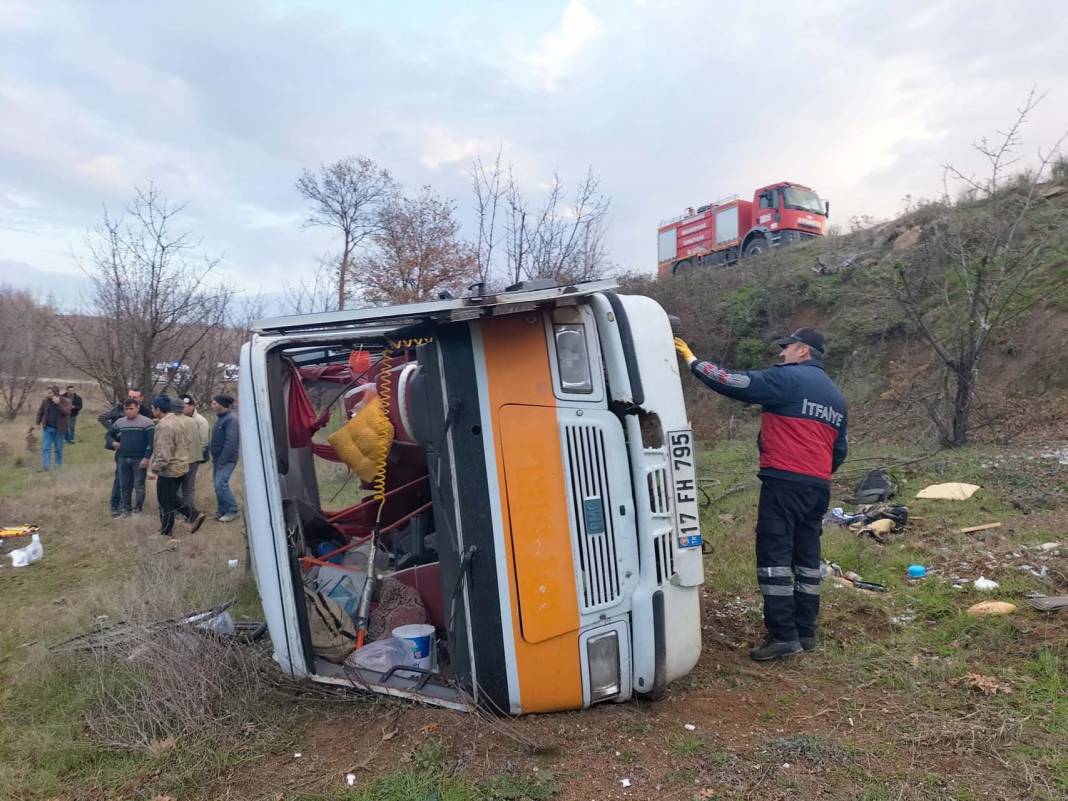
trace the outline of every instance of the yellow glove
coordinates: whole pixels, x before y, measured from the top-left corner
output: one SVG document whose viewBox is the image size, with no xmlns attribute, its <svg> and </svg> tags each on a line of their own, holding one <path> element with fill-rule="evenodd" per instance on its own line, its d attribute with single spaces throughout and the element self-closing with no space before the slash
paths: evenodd
<svg viewBox="0 0 1068 801">
<path fill-rule="evenodd" d="M 688 365 L 697 360 L 689 346 L 682 338 L 676 337 L 675 336 L 674 341 L 675 348 L 680 358 Z"/>
</svg>

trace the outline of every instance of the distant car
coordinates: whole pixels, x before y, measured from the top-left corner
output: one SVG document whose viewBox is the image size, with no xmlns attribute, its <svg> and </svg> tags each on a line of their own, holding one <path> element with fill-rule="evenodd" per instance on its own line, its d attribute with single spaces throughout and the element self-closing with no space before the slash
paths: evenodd
<svg viewBox="0 0 1068 801">
<path fill-rule="evenodd" d="M 222 377 L 223 381 L 228 383 L 237 382 L 239 375 L 239 366 L 235 364 L 219 363 L 218 362 L 217 367 Z"/>
</svg>

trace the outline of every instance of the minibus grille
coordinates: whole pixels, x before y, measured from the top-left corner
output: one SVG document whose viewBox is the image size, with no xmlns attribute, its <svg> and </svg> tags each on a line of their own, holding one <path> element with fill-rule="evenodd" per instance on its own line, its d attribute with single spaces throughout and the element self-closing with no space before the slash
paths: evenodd
<svg viewBox="0 0 1068 801">
<path fill-rule="evenodd" d="M 654 550 L 657 584 L 662 584 L 675 574 L 674 556 L 671 531 L 654 537 Z"/>
<path fill-rule="evenodd" d="M 666 515 L 670 513 L 669 487 L 666 469 L 661 467 L 647 471 L 647 481 L 651 515 Z"/>
<path fill-rule="evenodd" d="M 613 508 L 605 454 L 604 434 L 598 427 L 585 425 L 564 425 L 574 515 L 578 528 L 578 553 L 583 584 L 582 611 L 586 612 L 616 603 L 620 597 L 621 591 L 612 513 Z"/>
</svg>

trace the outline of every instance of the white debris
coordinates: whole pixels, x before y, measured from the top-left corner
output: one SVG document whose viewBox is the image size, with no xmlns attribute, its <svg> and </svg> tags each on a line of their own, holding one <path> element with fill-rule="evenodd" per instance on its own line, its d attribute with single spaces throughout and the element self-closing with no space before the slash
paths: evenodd
<svg viewBox="0 0 1068 801">
<path fill-rule="evenodd" d="M 345 778 L 347 786 L 351 787 L 354 786 L 356 779 L 356 775 L 353 773 L 348 773 Z"/>
<path fill-rule="evenodd" d="M 791 763 L 785 762 L 787 763 L 783 763 L 782 767 L 783 769 L 787 769 L 791 768 Z"/>
<path fill-rule="evenodd" d="M 1059 542 L 1045 542 L 1038 546 L 1039 549 L 1043 551 L 1052 551 L 1057 549 L 1061 546 Z"/>
<path fill-rule="evenodd" d="M 973 586 L 977 589 L 983 591 L 987 591 L 996 589 L 1000 586 L 998 583 L 981 576 L 973 582 Z"/>
<path fill-rule="evenodd" d="M 631 780 L 628 778 L 623 778 L 619 780 L 623 788 L 628 788 L 631 786 Z"/>
<path fill-rule="evenodd" d="M 294 752 L 293 757 L 296 758 L 302 758 L 303 754 L 300 752 Z"/>
<path fill-rule="evenodd" d="M 684 728 L 689 731 L 694 731 L 696 730 L 696 726 L 694 724 L 688 723 L 686 724 L 685 724 Z"/>
<path fill-rule="evenodd" d="M 236 569 L 239 564 L 239 560 L 235 559 L 228 560 L 228 565 L 229 569 Z"/>
</svg>

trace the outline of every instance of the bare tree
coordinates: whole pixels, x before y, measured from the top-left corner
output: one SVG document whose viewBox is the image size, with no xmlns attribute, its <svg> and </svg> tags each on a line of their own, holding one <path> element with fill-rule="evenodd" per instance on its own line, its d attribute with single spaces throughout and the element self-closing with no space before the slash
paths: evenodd
<svg viewBox="0 0 1068 801">
<path fill-rule="evenodd" d="M 78 262 L 92 284 L 84 314 L 69 314 L 57 318 L 60 337 L 55 349 L 62 362 L 90 376 L 113 401 L 123 397 L 131 384 L 146 390 L 154 385 L 154 366 L 159 362 L 184 364 L 213 330 L 225 324 L 232 291 L 224 287 L 210 285 L 207 280 L 220 261 L 197 253 L 201 244 L 188 231 L 175 231 L 176 219 L 186 206 L 171 204 L 153 185 L 138 191 L 119 217 L 112 217 L 105 208 L 103 222 L 86 236 L 87 256 Z"/>
<path fill-rule="evenodd" d="M 510 173 L 505 195 L 508 213 L 508 277 L 512 282 L 528 278 L 551 278 L 565 283 L 601 277 L 608 268 L 607 253 L 604 241 L 604 230 L 610 201 L 601 191 L 599 178 L 589 169 L 577 186 L 572 199 L 568 201 L 565 187 L 558 174 L 554 175 L 543 202 L 537 213 L 531 213 L 529 205 Z"/>
<path fill-rule="evenodd" d="M 337 309 L 343 309 L 348 299 L 350 274 L 354 264 L 357 250 L 364 241 L 378 230 L 379 210 L 396 196 L 397 190 L 395 182 L 387 170 L 379 168 L 373 160 L 366 158 L 348 157 L 327 165 L 321 165 L 317 173 L 305 169 L 295 184 L 301 195 L 312 204 L 312 210 L 305 223 L 306 227 L 319 226 L 333 229 L 341 235 L 341 249 L 333 263 L 336 286 Z"/>
<path fill-rule="evenodd" d="M 499 147 L 492 166 L 488 170 L 479 155 L 472 164 L 471 177 L 472 187 L 475 197 L 478 226 L 475 254 L 478 270 L 478 281 L 484 285 L 490 285 L 494 259 L 494 252 L 499 241 L 498 222 L 498 212 L 504 188 L 502 184 L 501 156 L 502 152 Z"/>
<path fill-rule="evenodd" d="M 357 278 L 363 288 L 363 295 L 372 302 L 407 303 L 432 299 L 440 292 L 458 293 L 478 276 L 478 265 L 475 249 L 458 239 L 459 225 L 454 218 L 454 203 L 438 196 L 426 185 L 418 195 L 395 200 L 381 210 L 379 230 L 373 237 L 374 249 L 360 262 Z"/>
<path fill-rule="evenodd" d="M 20 413 L 37 384 L 44 355 L 48 348 L 53 320 L 53 312 L 51 308 L 37 303 L 31 293 L 6 286 L 0 286 L 0 404 L 0 421 L 12 421 Z"/>
<path fill-rule="evenodd" d="M 986 161 L 987 174 L 981 178 L 967 176 L 951 164 L 944 165 L 944 192 L 940 203 L 932 207 L 933 219 L 920 243 L 895 265 L 894 296 L 943 367 L 942 385 L 928 402 L 928 410 L 944 445 L 957 446 L 967 443 L 983 359 L 995 337 L 1011 322 L 1036 304 L 1042 297 L 1033 284 L 1053 244 L 1068 231 L 1068 217 L 1063 207 L 1045 198 L 1042 184 L 1064 137 L 1048 152 L 1038 152 L 1038 166 L 1008 182 L 1005 171 L 1020 159 L 1021 131 L 1040 100 L 1032 90 L 1009 128 L 994 142 L 984 138 L 973 145 Z M 950 198 L 950 179 L 963 183 L 969 191 L 955 202 Z"/>
<path fill-rule="evenodd" d="M 304 275 L 294 283 L 284 282 L 283 287 L 288 309 L 292 314 L 304 314 L 337 310 L 337 260 L 335 256 L 323 256 L 309 275 Z"/>
</svg>

